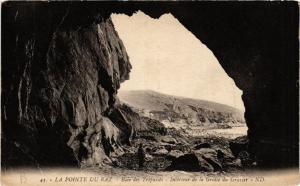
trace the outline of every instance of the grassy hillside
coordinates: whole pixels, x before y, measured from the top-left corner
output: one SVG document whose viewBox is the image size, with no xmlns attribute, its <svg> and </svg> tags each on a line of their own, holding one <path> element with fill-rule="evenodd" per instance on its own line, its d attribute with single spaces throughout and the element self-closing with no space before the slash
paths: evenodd
<svg viewBox="0 0 300 186">
<path fill-rule="evenodd" d="M 121 101 L 137 109 L 141 112 L 149 112 L 155 117 L 159 120 L 169 119 L 181 119 L 185 120 L 189 123 L 201 122 L 205 123 L 217 123 L 240 122 L 244 122 L 244 118 L 243 113 L 239 110 L 233 107 L 226 105 L 209 101 L 187 98 L 180 97 L 169 95 L 164 94 L 149 90 L 139 90 L 137 91 L 120 91 L 118 95 Z"/>
</svg>

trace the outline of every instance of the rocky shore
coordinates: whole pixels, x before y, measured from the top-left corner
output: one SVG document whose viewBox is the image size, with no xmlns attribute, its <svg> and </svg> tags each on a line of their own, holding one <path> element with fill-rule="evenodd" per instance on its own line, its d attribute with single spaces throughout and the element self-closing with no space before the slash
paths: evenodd
<svg viewBox="0 0 300 186">
<path fill-rule="evenodd" d="M 205 136 L 191 136 L 183 130 L 179 130 L 174 128 L 167 128 L 159 121 L 143 116 L 141 116 L 132 111 L 129 106 L 124 104 L 119 106 L 122 108 L 127 108 L 130 113 L 127 117 L 134 114 L 136 122 L 137 121 L 141 123 L 132 123 L 137 126 L 145 126 L 136 130 L 136 132 L 133 136 L 129 145 L 122 146 L 122 152 L 118 153 L 113 153 L 111 156 L 111 162 L 107 166 L 124 169 L 148 171 L 171 171 L 175 170 L 190 171 L 217 172 L 228 172 L 239 171 L 254 166 L 255 162 L 251 158 L 247 150 L 248 146 L 248 140 L 246 136 L 242 136 L 235 139 L 230 139 L 215 135 Z M 138 149 L 141 144 L 145 153 L 143 168 L 138 165 L 141 160 L 138 154 Z"/>
</svg>

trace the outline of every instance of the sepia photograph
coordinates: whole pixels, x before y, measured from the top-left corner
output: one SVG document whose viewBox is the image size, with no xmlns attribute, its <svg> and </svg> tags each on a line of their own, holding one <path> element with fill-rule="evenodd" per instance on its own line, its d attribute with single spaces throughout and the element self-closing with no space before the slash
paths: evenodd
<svg viewBox="0 0 300 186">
<path fill-rule="evenodd" d="M 286 186 L 299 185 L 299 2 L 188 1 L 3 1 L 1 5 L 1 185 L 6 186 L 119 185 L 261 185 Z"/>
</svg>

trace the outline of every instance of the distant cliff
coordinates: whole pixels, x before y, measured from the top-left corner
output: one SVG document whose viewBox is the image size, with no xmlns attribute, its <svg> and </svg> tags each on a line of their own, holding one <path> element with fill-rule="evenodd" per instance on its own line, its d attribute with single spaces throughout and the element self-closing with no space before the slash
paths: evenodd
<svg viewBox="0 0 300 186">
<path fill-rule="evenodd" d="M 200 125 L 206 123 L 245 123 L 244 117 L 242 112 L 235 108 L 225 105 L 208 101 L 185 98 L 168 95 L 148 90 L 142 91 L 121 91 L 118 93 L 120 100 L 136 109 L 136 111 L 143 115 L 160 121 L 167 120 L 171 122 L 183 122 L 189 124 L 198 124 Z"/>
</svg>

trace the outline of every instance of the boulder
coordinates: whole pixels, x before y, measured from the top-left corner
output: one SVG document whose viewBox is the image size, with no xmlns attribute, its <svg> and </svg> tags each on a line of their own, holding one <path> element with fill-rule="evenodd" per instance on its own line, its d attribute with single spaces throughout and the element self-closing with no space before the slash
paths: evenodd
<svg viewBox="0 0 300 186">
<path fill-rule="evenodd" d="M 217 157 L 217 151 L 211 148 L 202 148 L 198 150 L 194 150 L 194 153 L 201 155 L 204 155 Z"/>
<path fill-rule="evenodd" d="M 179 157 L 172 161 L 171 165 L 165 169 L 168 170 L 172 171 L 174 170 L 191 171 L 199 171 L 201 170 L 201 166 L 200 166 L 198 157 L 194 154 L 186 154 L 184 155 Z"/>
<path fill-rule="evenodd" d="M 226 163 L 227 168 L 228 167 L 235 168 L 241 168 L 242 166 L 241 160 L 238 158 L 234 160 Z"/>
<path fill-rule="evenodd" d="M 167 134 L 167 130 L 163 123 L 160 122 L 160 121 L 146 117 L 142 116 L 141 117 L 142 124 L 140 125 L 144 125 L 147 126 L 147 131 L 152 132 L 150 133 L 161 135 L 165 135 Z"/>
<path fill-rule="evenodd" d="M 179 150 L 171 150 L 167 155 L 167 159 L 173 160 L 185 154 L 181 151 Z"/>
<path fill-rule="evenodd" d="M 217 149 L 217 157 L 218 159 L 223 161 L 223 160 L 225 161 L 226 160 L 230 161 L 234 159 L 235 159 L 235 158 L 230 150 L 231 149 Z"/>
<path fill-rule="evenodd" d="M 146 161 L 150 161 L 153 160 L 153 156 L 149 154 L 145 154 L 145 159 Z"/>
<path fill-rule="evenodd" d="M 196 144 L 193 148 L 197 150 L 197 149 L 206 148 L 211 148 L 211 145 L 208 143 L 198 143 L 200 144 Z"/>
<path fill-rule="evenodd" d="M 219 161 L 215 158 L 211 156 L 207 155 L 192 153 L 188 154 L 186 154 L 174 159 L 171 164 L 166 170 L 174 170 L 193 171 L 202 171 L 209 172 L 216 171 L 220 171 L 222 170 L 222 166 Z"/>
<path fill-rule="evenodd" d="M 238 137 L 234 139 L 229 142 L 230 149 L 235 157 L 237 157 L 240 152 L 243 151 L 248 151 L 248 147 L 249 141 L 247 136 L 240 136 L 242 137 Z"/>
<path fill-rule="evenodd" d="M 202 157 L 207 163 L 213 167 L 213 171 L 222 171 L 222 169 L 223 169 L 221 164 L 217 158 L 210 156 L 203 155 Z M 209 170 L 211 170 L 210 168 Z"/>
<path fill-rule="evenodd" d="M 199 161 L 199 164 L 201 168 L 201 171 L 207 172 L 211 172 L 215 171 L 214 166 L 212 165 L 206 160 L 205 159 L 203 156 L 196 155 Z"/>
<path fill-rule="evenodd" d="M 193 152 L 199 157 L 203 158 L 206 162 L 212 166 L 214 171 L 221 171 L 222 169 L 222 165 L 219 159 L 218 158 L 218 154 L 216 150 L 209 148 L 202 148 Z"/>
<path fill-rule="evenodd" d="M 161 142 L 163 142 L 171 144 L 176 144 L 177 142 L 178 141 L 174 138 L 168 135 L 166 136 L 161 136 Z"/>
<path fill-rule="evenodd" d="M 152 153 L 154 155 L 167 155 L 169 151 L 163 148 L 161 149 L 159 149 Z"/>
</svg>

